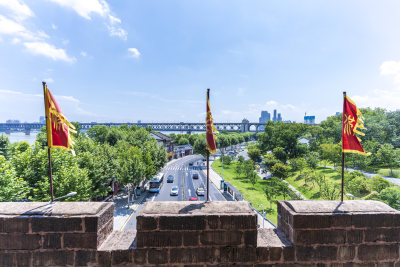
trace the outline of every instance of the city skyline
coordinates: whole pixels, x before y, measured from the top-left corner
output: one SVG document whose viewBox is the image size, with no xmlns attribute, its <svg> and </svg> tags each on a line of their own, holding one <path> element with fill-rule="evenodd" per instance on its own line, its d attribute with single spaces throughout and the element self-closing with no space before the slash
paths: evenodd
<svg viewBox="0 0 400 267">
<path fill-rule="evenodd" d="M 40 0 L 34 1 L 10 0 L 0 2 L 0 103 L 0 121 L 11 119 L 33 122 L 43 115 L 43 92 L 41 81 L 45 80 L 70 121 L 135 122 L 139 120 L 146 122 L 202 122 L 205 118 L 205 97 L 207 88 L 211 88 L 210 98 L 213 117 L 216 122 L 240 121 L 245 118 L 256 123 L 262 110 L 278 110 L 285 120 L 303 122 L 304 112 L 316 115 L 317 123 L 342 110 L 342 92 L 346 91 L 349 97 L 360 107 L 380 107 L 389 110 L 397 110 L 400 102 L 400 37 L 394 34 L 400 25 L 400 19 L 396 11 L 400 9 L 400 2 L 386 0 L 384 4 L 371 1 L 336 1 L 332 4 L 309 0 L 301 3 L 282 1 L 275 3 L 256 1 L 251 3 L 238 1 L 211 1 L 193 2 L 189 1 L 147 2 L 91 0 L 83 2 L 70 0 Z"/>
</svg>

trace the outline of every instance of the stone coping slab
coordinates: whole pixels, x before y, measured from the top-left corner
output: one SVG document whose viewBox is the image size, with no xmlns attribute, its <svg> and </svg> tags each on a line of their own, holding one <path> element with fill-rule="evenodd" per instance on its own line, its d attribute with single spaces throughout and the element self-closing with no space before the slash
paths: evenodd
<svg viewBox="0 0 400 267">
<path fill-rule="evenodd" d="M 279 229 L 272 229 L 260 228 L 258 229 L 257 240 L 257 247 L 292 247 L 293 245 L 285 236 Z"/>
<path fill-rule="evenodd" d="M 24 216 L 40 215 L 49 216 L 83 216 L 81 215 L 93 216 L 99 213 L 103 209 L 113 204 L 114 203 L 98 202 L 57 202 L 50 204 L 47 202 L 0 202 L 0 216 L 13 216 L 17 215 Z"/>
<path fill-rule="evenodd" d="M 136 230 L 129 230 L 125 231 L 113 231 L 107 239 L 106 239 L 98 250 L 101 251 L 123 250 L 134 249 L 136 248 Z"/>
<path fill-rule="evenodd" d="M 145 204 L 139 215 L 186 215 L 206 215 L 210 214 L 217 215 L 226 214 L 231 215 L 235 214 L 250 215 L 254 215 L 254 212 L 250 206 L 248 202 L 244 201 L 236 202 L 218 201 L 212 202 L 205 202 L 177 201 L 175 202 L 149 202 Z"/>
<path fill-rule="evenodd" d="M 295 200 L 291 201 L 283 201 L 287 206 L 297 213 L 307 214 L 324 213 L 386 213 L 399 212 L 384 203 L 379 201 L 369 200 L 346 200 L 342 202 L 340 201 L 318 200 Z"/>
</svg>

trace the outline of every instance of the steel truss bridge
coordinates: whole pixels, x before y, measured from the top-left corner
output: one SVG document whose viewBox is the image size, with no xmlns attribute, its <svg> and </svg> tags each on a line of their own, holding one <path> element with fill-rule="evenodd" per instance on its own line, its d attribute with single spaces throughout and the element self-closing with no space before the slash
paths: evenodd
<svg viewBox="0 0 400 267">
<path fill-rule="evenodd" d="M 206 132 L 206 127 L 205 123 L 192 123 L 186 122 L 170 123 L 166 122 L 160 123 L 155 122 L 149 123 L 100 123 L 92 122 L 90 123 L 80 123 L 82 130 L 86 130 L 91 128 L 97 125 L 104 125 L 109 127 L 116 126 L 126 125 L 130 126 L 135 125 L 139 127 L 146 127 L 150 126 L 154 131 L 183 132 L 189 133 L 196 132 Z M 253 132 L 257 133 L 263 131 L 264 123 L 250 122 L 245 119 L 240 122 L 214 123 L 214 124 L 218 131 L 239 132 Z M 39 130 L 46 125 L 43 123 L 0 123 L 0 132 L 4 132 L 8 133 L 17 131 L 24 132 L 28 135 L 31 133 L 29 132 L 35 130 Z"/>
</svg>

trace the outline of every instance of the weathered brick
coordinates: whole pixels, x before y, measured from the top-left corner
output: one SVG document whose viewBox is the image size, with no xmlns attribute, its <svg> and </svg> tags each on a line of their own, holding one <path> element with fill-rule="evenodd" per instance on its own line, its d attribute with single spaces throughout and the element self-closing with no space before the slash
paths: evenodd
<svg viewBox="0 0 400 267">
<path fill-rule="evenodd" d="M 240 245 L 242 242 L 242 238 L 243 232 L 237 231 L 221 231 L 215 230 L 213 231 L 204 231 L 200 236 L 200 240 L 201 244 L 206 245 L 222 245 L 226 246 L 233 245 Z"/>
<path fill-rule="evenodd" d="M 153 230 L 158 229 L 158 223 L 159 217 L 153 216 L 137 216 L 137 225 L 136 227 L 137 231 L 146 230 Z"/>
<path fill-rule="evenodd" d="M 331 262 L 330 267 L 376 267 L 375 263 L 356 263 L 350 262 L 348 263 L 332 263 Z"/>
<path fill-rule="evenodd" d="M 306 215 L 302 214 L 297 214 L 291 217 L 293 217 L 293 222 L 292 227 L 295 229 L 326 228 L 332 227 L 331 226 L 331 220 L 330 216 L 317 215 L 309 214 Z"/>
<path fill-rule="evenodd" d="M 217 215 L 207 215 L 206 218 L 207 223 L 208 227 L 208 229 L 219 229 L 220 225 L 219 227 L 219 216 Z"/>
<path fill-rule="evenodd" d="M 98 217 L 96 216 L 92 216 L 90 217 L 86 217 L 84 218 L 85 232 L 97 232 L 98 230 Z"/>
<path fill-rule="evenodd" d="M 9 250 L 32 250 L 40 248 L 41 244 L 41 236 L 38 234 L 27 234 L 14 233 L 10 234 L 0 234 L 0 249 Z"/>
<path fill-rule="evenodd" d="M 147 249 L 136 249 L 134 250 L 133 251 L 133 259 L 135 264 L 146 264 L 147 262 Z"/>
<path fill-rule="evenodd" d="M 132 255 L 130 250 L 113 250 L 112 253 L 112 265 L 114 265 L 132 263 Z"/>
<path fill-rule="evenodd" d="M 71 232 L 82 231 L 82 218 L 76 217 L 70 218 L 72 217 L 60 218 L 54 217 L 36 216 L 31 217 L 32 231 L 35 232 Z"/>
<path fill-rule="evenodd" d="M 14 254 L 12 253 L 8 253 L 0 252 L 0 266 L 13 266 L 13 260 Z"/>
<path fill-rule="evenodd" d="M 161 216 L 159 219 L 159 224 L 160 230 L 204 230 L 206 227 L 206 223 L 205 216 Z"/>
<path fill-rule="evenodd" d="M 294 247 L 283 247 L 283 257 L 284 261 L 295 261 L 295 251 Z"/>
<path fill-rule="evenodd" d="M 111 220 L 113 219 L 114 211 L 114 206 L 112 205 L 110 205 L 102 211 L 99 215 L 98 220 L 98 228 L 102 228 L 104 224 L 105 224 Z"/>
<path fill-rule="evenodd" d="M 104 241 L 110 235 L 113 230 L 113 219 L 112 219 L 104 225 L 101 226 L 103 227 L 99 229 L 97 233 L 97 246 L 99 247 Z"/>
<path fill-rule="evenodd" d="M 38 267 L 49 266 L 60 266 L 73 265 L 74 263 L 74 252 L 72 251 L 62 251 L 56 250 L 54 251 L 38 252 L 34 252 L 33 261 L 33 265 Z"/>
<path fill-rule="evenodd" d="M 306 247 L 302 247 L 298 246 L 300 247 L 296 247 L 296 255 L 297 261 L 307 261 L 332 260 L 336 260 L 337 254 L 337 247 L 333 246 L 326 246 L 310 247 L 312 246 Z"/>
<path fill-rule="evenodd" d="M 138 231 L 136 236 L 137 242 L 137 247 L 139 248 L 150 247 L 174 247 L 181 246 L 182 244 L 182 232 L 176 231 L 152 231 L 150 232 Z"/>
<path fill-rule="evenodd" d="M 251 215 L 222 215 L 219 217 L 220 221 L 220 227 L 221 229 L 234 230 L 256 230 L 257 228 L 257 216 L 258 215 L 255 214 Z"/>
<path fill-rule="evenodd" d="M 65 233 L 63 239 L 65 248 L 93 248 L 93 249 L 97 248 L 97 234 L 93 233 Z"/>
<path fill-rule="evenodd" d="M 283 248 L 281 247 L 270 247 L 269 250 L 270 257 L 270 261 L 280 261 L 282 258 L 282 254 Z"/>
<path fill-rule="evenodd" d="M 356 251 L 354 246 L 340 246 L 338 249 L 338 260 L 342 260 L 353 261 L 355 257 L 355 251 Z"/>
<path fill-rule="evenodd" d="M 75 266 L 81 266 L 96 265 L 97 261 L 96 260 L 96 251 L 94 250 L 90 251 L 86 250 L 77 250 L 75 256 Z"/>
<path fill-rule="evenodd" d="M 61 247 L 61 234 L 46 234 L 42 236 L 43 240 L 42 241 L 42 248 L 49 249 L 60 249 Z"/>
<path fill-rule="evenodd" d="M 256 248 L 252 248 L 244 247 L 240 248 L 236 247 L 231 247 L 227 246 L 229 247 L 221 247 L 219 250 L 220 256 L 219 254 L 218 260 L 222 263 L 236 263 L 234 264 L 253 262 L 257 255 Z"/>
<path fill-rule="evenodd" d="M 369 228 L 390 227 L 395 227 L 400 225 L 400 215 L 397 213 L 382 214 L 380 213 L 366 213 L 362 214 L 359 214 L 353 215 L 353 223 L 354 227 L 359 228 Z"/>
<path fill-rule="evenodd" d="M 296 245 L 300 245 L 305 244 L 305 245 L 320 244 L 344 244 L 346 240 L 346 231 L 344 230 L 295 230 L 294 234 L 293 241 Z"/>
<path fill-rule="evenodd" d="M 346 232 L 347 236 L 347 243 L 352 244 L 359 244 L 363 242 L 363 238 L 364 232 L 363 230 L 349 230 Z"/>
<path fill-rule="evenodd" d="M 399 255 L 399 249 L 398 244 L 394 244 L 388 245 L 389 244 L 375 245 L 367 245 L 363 244 L 358 247 L 358 259 L 363 261 L 382 260 L 393 260 L 398 259 Z"/>
<path fill-rule="evenodd" d="M 268 247 L 257 247 L 256 252 L 256 258 L 257 262 L 261 262 L 260 263 L 269 261 L 269 252 L 270 252 Z"/>
<path fill-rule="evenodd" d="M 32 257 L 32 253 L 31 252 L 25 253 L 21 252 L 17 252 L 16 254 L 15 252 L 15 257 L 16 263 L 14 264 L 18 267 L 21 267 L 30 266 Z M 0 265 L 3 266 L 7 266 L 5 265 Z"/>
<path fill-rule="evenodd" d="M 182 232 L 183 238 L 183 245 L 186 246 L 199 246 L 199 240 L 200 232 L 196 231 L 190 231 L 188 232 Z"/>
<path fill-rule="evenodd" d="M 209 248 L 200 247 L 196 248 L 171 248 L 170 251 L 170 258 L 169 262 L 172 264 L 179 263 L 212 263 L 216 261 L 215 250 L 214 248 Z"/>
<path fill-rule="evenodd" d="M 111 251 L 97 251 L 98 263 L 99 266 L 102 267 L 111 267 Z"/>
<path fill-rule="evenodd" d="M 163 264 L 168 263 L 168 250 L 166 249 L 149 249 L 148 252 L 148 263 L 153 264 Z"/>
<path fill-rule="evenodd" d="M 257 230 L 251 230 L 249 231 L 245 231 L 244 234 L 244 242 L 245 246 L 257 246 L 257 237 L 258 233 Z"/>
<path fill-rule="evenodd" d="M 0 218 L 0 232 L 9 233 L 17 232 L 18 233 L 28 233 L 29 231 L 29 217 L 27 216 L 22 216 L 20 217 L 6 217 Z"/>
<path fill-rule="evenodd" d="M 378 241 L 387 242 L 399 242 L 400 240 L 400 228 L 392 228 L 388 229 L 369 229 L 365 230 L 365 242 L 380 242 Z"/>
</svg>

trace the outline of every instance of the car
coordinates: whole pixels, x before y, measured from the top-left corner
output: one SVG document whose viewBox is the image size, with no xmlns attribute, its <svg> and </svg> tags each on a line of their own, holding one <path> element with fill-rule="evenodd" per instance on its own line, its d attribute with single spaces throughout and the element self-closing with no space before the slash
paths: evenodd
<svg viewBox="0 0 400 267">
<path fill-rule="evenodd" d="M 191 162 L 190 161 L 189 166 L 193 166 L 193 162 Z"/>
<path fill-rule="evenodd" d="M 174 186 L 171 188 L 170 195 L 173 196 L 178 196 L 179 190 L 178 186 Z"/>
<path fill-rule="evenodd" d="M 196 190 L 197 195 L 200 196 L 204 196 L 205 192 L 204 188 L 202 187 L 198 187 Z"/>
<path fill-rule="evenodd" d="M 171 175 L 170 174 L 167 178 L 167 183 L 173 183 L 174 179 L 175 178 Z"/>
<path fill-rule="evenodd" d="M 196 201 L 199 199 L 196 197 L 193 197 L 189 198 L 189 201 Z"/>
<path fill-rule="evenodd" d="M 194 179 L 198 179 L 199 177 L 198 173 L 193 173 L 192 179 L 193 178 Z"/>
</svg>

